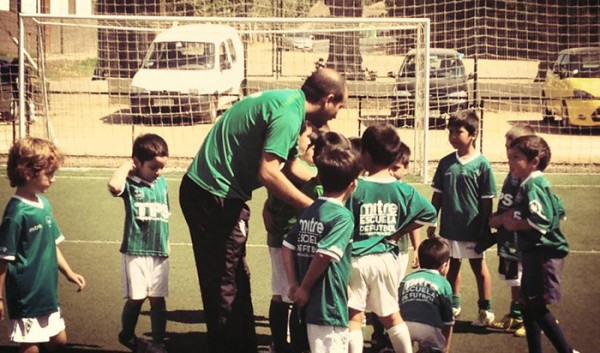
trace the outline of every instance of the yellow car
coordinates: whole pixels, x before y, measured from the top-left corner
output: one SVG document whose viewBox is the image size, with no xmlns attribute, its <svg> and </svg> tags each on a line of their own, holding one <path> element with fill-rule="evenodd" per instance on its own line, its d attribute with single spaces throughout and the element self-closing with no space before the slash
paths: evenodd
<svg viewBox="0 0 600 353">
<path fill-rule="evenodd" d="M 555 116 L 560 118 L 563 126 L 573 125 L 578 126 L 600 126 L 600 47 L 589 47 L 585 48 L 573 48 L 560 51 L 556 61 L 547 73 L 542 89 L 543 120 L 547 122 L 554 121 Z"/>
</svg>

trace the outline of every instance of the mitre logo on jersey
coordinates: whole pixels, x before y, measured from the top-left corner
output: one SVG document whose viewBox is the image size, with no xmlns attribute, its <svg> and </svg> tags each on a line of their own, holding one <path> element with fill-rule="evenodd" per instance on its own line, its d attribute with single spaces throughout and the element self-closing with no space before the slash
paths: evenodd
<svg viewBox="0 0 600 353">
<path fill-rule="evenodd" d="M 325 228 L 323 223 L 312 218 L 310 220 L 306 219 L 301 219 L 298 221 L 300 228 L 298 236 L 297 250 L 297 256 L 310 257 L 316 253 L 317 249 L 317 244 Z"/>
<path fill-rule="evenodd" d="M 367 236 L 371 235 L 388 234 L 395 232 L 397 223 L 398 211 L 398 205 L 394 203 L 385 203 L 380 200 L 375 203 L 366 203 L 361 205 L 360 210 L 359 225 L 360 223 L 359 231 L 360 235 Z"/>
</svg>

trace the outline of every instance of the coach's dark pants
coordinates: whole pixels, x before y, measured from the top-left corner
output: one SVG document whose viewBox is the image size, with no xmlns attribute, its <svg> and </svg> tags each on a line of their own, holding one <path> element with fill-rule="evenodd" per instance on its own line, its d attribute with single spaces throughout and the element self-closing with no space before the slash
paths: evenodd
<svg viewBox="0 0 600 353">
<path fill-rule="evenodd" d="M 206 320 L 208 341 L 210 353 L 230 353 L 257 352 L 257 342 L 250 288 L 250 273 L 245 259 L 250 211 L 244 201 L 237 199 L 224 199 L 213 195 L 201 188 L 186 175 L 183 179 L 180 189 L 180 204 L 190 231 Z"/>
</svg>

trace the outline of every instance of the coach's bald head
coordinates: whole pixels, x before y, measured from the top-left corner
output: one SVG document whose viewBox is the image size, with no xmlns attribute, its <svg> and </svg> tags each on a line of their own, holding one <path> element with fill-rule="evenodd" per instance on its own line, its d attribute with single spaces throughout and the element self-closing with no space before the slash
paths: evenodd
<svg viewBox="0 0 600 353">
<path fill-rule="evenodd" d="M 306 119 L 310 121 L 315 127 L 320 128 L 336 117 L 337 113 L 346 103 L 348 99 L 348 90 L 345 78 L 335 70 L 327 68 L 323 68 L 317 70 L 308 77 L 301 88 L 305 95 L 306 99 Z"/>
</svg>

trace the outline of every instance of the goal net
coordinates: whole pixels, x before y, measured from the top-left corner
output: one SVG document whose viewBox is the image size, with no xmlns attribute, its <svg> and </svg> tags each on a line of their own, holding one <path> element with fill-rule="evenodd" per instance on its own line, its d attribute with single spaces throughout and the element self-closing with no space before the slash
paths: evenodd
<svg viewBox="0 0 600 353">
<path fill-rule="evenodd" d="M 167 139 L 172 157 L 190 158 L 194 155 L 212 124 L 231 104 L 246 95 L 265 90 L 286 88 L 299 89 L 307 76 L 322 67 L 333 67 L 346 77 L 349 89 L 349 103 L 330 124 L 330 128 L 349 137 L 358 136 L 373 122 L 389 122 L 398 126 L 401 137 L 412 149 L 412 174 L 422 179 L 426 177 L 427 152 L 428 86 L 429 23 L 428 19 L 363 18 L 247 18 L 128 16 L 56 16 L 38 15 L 23 16 L 35 29 L 36 37 L 24 37 L 23 48 L 37 62 L 37 69 L 29 71 L 38 83 L 30 92 L 36 107 L 34 123 L 26 124 L 30 135 L 54 139 L 65 153 L 72 156 L 129 156 L 132 141 L 138 134 L 152 131 Z M 401 100 L 398 95 L 401 68 L 405 60 L 410 60 L 410 70 L 405 76 Z M 5 144 L 9 144 L 10 136 L 6 125 Z"/>
</svg>

